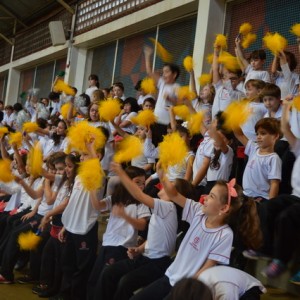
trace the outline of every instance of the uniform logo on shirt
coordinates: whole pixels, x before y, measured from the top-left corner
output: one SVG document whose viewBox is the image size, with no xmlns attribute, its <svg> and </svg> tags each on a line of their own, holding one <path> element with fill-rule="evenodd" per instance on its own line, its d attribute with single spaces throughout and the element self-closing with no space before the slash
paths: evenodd
<svg viewBox="0 0 300 300">
<path fill-rule="evenodd" d="M 191 241 L 190 244 L 195 250 L 199 251 L 199 246 L 200 238 L 199 237 L 195 237 L 192 243 Z"/>
<path fill-rule="evenodd" d="M 81 242 L 79 250 L 89 250 L 89 248 L 87 246 L 86 242 Z"/>
</svg>

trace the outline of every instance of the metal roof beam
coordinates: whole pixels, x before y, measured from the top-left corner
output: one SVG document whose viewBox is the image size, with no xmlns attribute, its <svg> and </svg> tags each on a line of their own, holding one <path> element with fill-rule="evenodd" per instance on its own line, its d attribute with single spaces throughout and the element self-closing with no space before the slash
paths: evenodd
<svg viewBox="0 0 300 300">
<path fill-rule="evenodd" d="M 62 0 L 55 0 L 60 4 L 68 11 L 72 14 L 74 15 L 75 11 L 74 9 L 65 2 Z"/>
<path fill-rule="evenodd" d="M 4 40 L 12 46 L 15 44 L 9 39 L 1 33 L 0 34 L 0 38 L 4 39 Z"/>
<path fill-rule="evenodd" d="M 0 4 L 0 10 L 4 11 L 7 14 L 16 20 L 18 20 L 16 21 L 24 27 L 27 28 L 28 26 L 24 23 L 17 17 L 4 6 Z"/>
</svg>

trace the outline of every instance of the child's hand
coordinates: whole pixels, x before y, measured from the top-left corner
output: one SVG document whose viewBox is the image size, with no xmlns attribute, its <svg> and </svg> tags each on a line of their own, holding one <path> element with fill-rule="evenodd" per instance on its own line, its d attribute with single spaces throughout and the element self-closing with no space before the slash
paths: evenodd
<svg viewBox="0 0 300 300">
<path fill-rule="evenodd" d="M 114 216 L 122 218 L 126 215 L 125 210 L 123 205 L 119 204 L 120 205 L 115 205 L 112 207 L 112 211 L 111 211 Z"/>
<path fill-rule="evenodd" d="M 162 167 L 160 162 L 159 161 L 156 165 L 156 172 L 160 180 L 161 181 L 162 181 L 165 175 L 165 173 Z"/>
<path fill-rule="evenodd" d="M 45 231 L 44 230 L 46 226 L 50 221 L 50 216 L 49 218 L 46 214 L 42 219 L 40 225 L 39 224 L 39 228 L 41 231 Z"/>
<path fill-rule="evenodd" d="M 140 248 L 138 247 L 134 247 L 132 248 L 128 248 L 127 254 L 130 259 L 134 259 L 141 254 Z"/>
<path fill-rule="evenodd" d="M 58 236 L 58 240 L 62 243 L 64 243 L 66 241 L 65 234 L 65 228 L 61 228 L 63 229 L 59 232 Z"/>
<path fill-rule="evenodd" d="M 144 54 L 147 58 L 148 57 L 152 55 L 154 51 L 153 48 L 150 47 L 146 45 L 144 47 Z"/>
<path fill-rule="evenodd" d="M 148 128 L 148 130 L 146 132 L 146 138 L 152 139 L 152 132 L 150 128 Z"/>
<path fill-rule="evenodd" d="M 235 40 L 235 44 L 238 48 L 239 47 L 241 43 L 241 39 L 238 35 L 238 38 L 237 36 Z"/>
<path fill-rule="evenodd" d="M 22 220 L 23 222 L 31 218 L 35 215 L 35 212 L 31 211 L 31 212 L 27 214 L 22 216 L 21 218 L 21 222 Z"/>
<path fill-rule="evenodd" d="M 115 162 L 111 162 L 110 166 L 110 170 L 115 173 L 119 175 L 122 171 L 123 170 L 120 164 Z"/>
<path fill-rule="evenodd" d="M 14 181 L 15 179 L 16 183 L 20 184 L 23 179 L 22 178 L 18 176 L 14 176 Z"/>
<path fill-rule="evenodd" d="M 86 143 L 85 142 L 88 152 L 89 150 L 89 154 L 92 150 L 93 152 L 95 141 L 95 136 L 91 134 L 89 134 L 87 138 Z"/>
</svg>

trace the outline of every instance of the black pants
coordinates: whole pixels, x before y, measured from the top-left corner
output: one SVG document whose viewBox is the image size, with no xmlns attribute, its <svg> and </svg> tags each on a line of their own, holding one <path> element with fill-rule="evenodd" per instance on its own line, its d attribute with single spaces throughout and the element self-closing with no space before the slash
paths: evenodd
<svg viewBox="0 0 300 300">
<path fill-rule="evenodd" d="M 169 279 L 165 274 L 164 276 L 154 282 L 130 298 L 132 300 L 153 300 L 153 299 L 157 300 L 161 300 L 167 298 L 170 293 L 172 287 L 170 284 Z"/>
<path fill-rule="evenodd" d="M 151 259 L 141 255 L 134 260 L 130 259 L 123 260 L 113 265 L 106 268 L 103 272 L 101 278 L 101 283 L 96 291 L 94 299 L 108 300 L 117 299 L 127 300 L 130 299 L 135 291 L 150 284 L 163 276 L 171 261 L 170 257 L 164 257 L 156 259 Z"/>
<path fill-rule="evenodd" d="M 94 299 L 94 297 L 98 297 L 98 296 L 97 292 L 99 288 L 101 275 L 103 270 L 106 266 L 112 265 L 121 260 L 128 258 L 127 252 L 127 248 L 126 248 L 122 246 L 101 246 L 95 263 L 89 278 L 87 288 L 87 299 Z"/>
<path fill-rule="evenodd" d="M 260 300 L 260 296 L 262 293 L 258 286 L 254 287 L 253 287 L 245 292 L 240 298 L 240 300 Z"/>
<path fill-rule="evenodd" d="M 97 221 L 90 231 L 84 235 L 75 234 L 68 232 L 66 234 L 66 241 L 63 249 L 62 260 L 63 276 L 61 290 L 62 295 L 65 300 L 84 300 L 86 297 L 86 288 L 87 282 L 96 259 L 96 255 L 98 239 L 98 223 Z"/>
</svg>

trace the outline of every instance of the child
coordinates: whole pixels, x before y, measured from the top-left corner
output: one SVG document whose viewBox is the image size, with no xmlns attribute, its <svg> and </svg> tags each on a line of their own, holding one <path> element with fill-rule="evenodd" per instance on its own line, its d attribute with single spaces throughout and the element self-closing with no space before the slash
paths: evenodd
<svg viewBox="0 0 300 300">
<path fill-rule="evenodd" d="M 241 130 L 235 130 L 234 133 L 236 137 L 245 147 L 245 154 L 249 156 L 248 162 L 245 169 L 243 177 L 243 183 L 244 193 L 246 196 L 255 198 L 259 201 L 272 199 L 278 195 L 279 185 L 281 178 L 281 161 L 278 155 L 274 151 L 274 146 L 280 135 L 280 126 L 279 121 L 273 118 L 264 118 L 256 123 L 255 128 L 257 144 L 246 137 Z"/>
<path fill-rule="evenodd" d="M 139 80 L 135 86 L 135 90 L 137 91 L 137 101 L 139 106 L 142 107 L 144 103 L 144 101 L 148 98 L 152 98 L 153 100 L 153 95 L 149 94 L 146 94 L 144 90 L 141 87 L 142 80 Z"/>
<path fill-rule="evenodd" d="M 113 98 L 115 98 L 119 99 L 123 101 L 127 98 L 126 97 L 124 93 L 125 88 L 124 87 L 123 83 L 121 82 L 116 82 L 114 83 L 113 84 L 113 91 L 112 89 Z"/>
<path fill-rule="evenodd" d="M 127 258 L 127 248 L 135 247 L 137 243 L 138 230 L 142 231 L 146 228 L 147 220 L 150 216 L 149 210 L 144 204 L 140 204 L 131 194 L 127 192 L 124 185 L 119 183 L 112 194 L 100 201 L 95 191 L 91 192 L 91 200 L 94 208 L 103 211 L 111 211 L 106 230 L 103 236 L 102 246 L 101 247 L 88 282 L 88 291 L 89 299 L 98 296 L 95 290 L 94 293 L 95 286 L 98 287 L 103 268 L 108 265 L 112 265 L 119 260 Z M 144 190 L 145 176 L 145 170 L 131 166 L 126 169 L 126 173 L 138 186 L 140 190 Z"/>
<path fill-rule="evenodd" d="M 14 122 L 16 118 L 16 115 L 13 110 L 13 106 L 9 105 L 8 105 L 4 107 L 5 112 L 4 117 L 2 121 L 2 125 L 12 127 Z"/>
<path fill-rule="evenodd" d="M 220 53 L 220 47 L 214 47 L 213 66 L 213 83 L 216 92 L 212 108 L 212 118 L 220 111 L 224 111 L 226 108 L 232 101 L 237 100 L 244 98 L 244 93 L 237 89 L 237 87 L 241 79 L 241 70 L 235 71 L 223 70 L 224 72 L 229 71 L 224 74 L 224 80 L 222 81 L 219 71 L 218 57 Z"/>
<path fill-rule="evenodd" d="M 266 84 L 264 88 L 262 89 L 261 93 L 261 97 L 263 101 L 264 105 L 268 111 L 264 116 L 265 117 L 270 117 L 275 118 L 280 120 L 281 118 L 282 111 L 281 102 L 281 91 L 279 87 L 277 85 L 273 84 Z"/>
<path fill-rule="evenodd" d="M 92 94 L 95 90 L 99 89 L 99 80 L 97 75 L 93 74 L 91 74 L 88 79 L 89 81 L 89 88 L 86 89 L 85 94 L 86 94 L 91 98 L 92 98 Z"/>
<path fill-rule="evenodd" d="M 170 294 L 172 286 L 181 279 L 185 277 L 197 277 L 205 270 L 218 264 L 228 264 L 230 255 L 233 237 L 232 231 L 227 224 L 228 217 L 232 215 L 241 208 L 243 195 L 241 189 L 232 181 L 228 184 L 223 181 L 218 181 L 206 198 L 203 205 L 186 198 L 177 192 L 175 187 L 161 174 L 161 179 L 164 188 L 169 198 L 183 208 L 182 219 L 190 223 L 190 227 L 183 240 L 180 246 L 174 261 L 167 270 L 164 277 L 154 282 L 131 298 L 135 300 L 140 299 L 162 299 Z"/>
<path fill-rule="evenodd" d="M 148 230 L 147 241 L 138 247 L 129 248 L 127 252 L 129 258 L 121 261 L 105 269 L 102 274 L 98 291 L 95 298 L 108 299 L 129 299 L 136 290 L 147 285 L 163 275 L 166 269 L 171 263 L 170 257 L 173 253 L 175 249 L 177 225 L 177 218 L 176 207 L 169 199 L 163 189 L 158 193 L 159 199 L 154 199 L 142 192 L 134 182 L 126 174 L 118 164 L 112 164 L 112 167 L 121 180 L 123 184 L 133 197 L 150 208 L 152 212 Z M 187 182 L 179 179 L 175 181 L 175 186 L 185 194 L 191 197 L 193 193 L 193 187 Z"/>
<path fill-rule="evenodd" d="M 269 74 L 267 71 L 263 70 L 263 66 L 265 62 L 266 58 L 266 54 L 264 50 L 260 49 L 261 50 L 254 50 L 250 55 L 250 64 L 245 58 L 241 48 L 241 40 L 238 36 L 235 41 L 236 47 L 236 53 L 238 60 L 239 63 L 242 70 L 246 75 L 246 78 L 244 84 L 244 89 L 246 86 L 246 84 L 248 80 L 253 79 L 258 79 L 263 81 L 269 83 L 271 82 Z"/>
<path fill-rule="evenodd" d="M 297 68 L 297 61 L 295 56 L 292 52 L 286 51 L 280 51 L 278 56 L 274 56 L 271 72 L 272 74 L 272 78 L 275 84 L 280 88 L 281 92 L 281 99 L 285 99 L 289 95 L 296 95 L 299 85 L 299 74 L 293 71 Z"/>
<path fill-rule="evenodd" d="M 250 106 L 251 113 L 248 119 L 247 120 L 241 127 L 246 137 L 254 141 L 256 140 L 255 125 L 260 119 L 262 119 L 267 112 L 267 110 L 263 103 L 261 103 L 261 93 L 265 85 L 264 81 L 260 80 L 257 80 L 251 79 L 245 84 L 246 88 L 246 94 L 247 98 L 250 102 L 249 106 Z"/>
<path fill-rule="evenodd" d="M 148 109 L 154 111 L 155 107 L 155 100 L 152 98 L 146 98 L 143 103 L 142 106 L 142 110 L 144 110 Z"/>
</svg>

